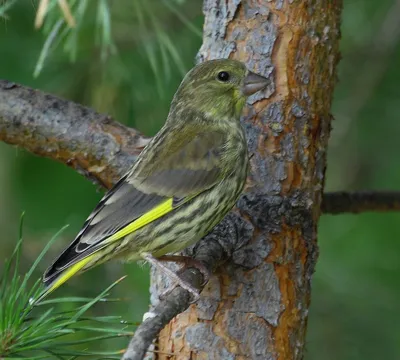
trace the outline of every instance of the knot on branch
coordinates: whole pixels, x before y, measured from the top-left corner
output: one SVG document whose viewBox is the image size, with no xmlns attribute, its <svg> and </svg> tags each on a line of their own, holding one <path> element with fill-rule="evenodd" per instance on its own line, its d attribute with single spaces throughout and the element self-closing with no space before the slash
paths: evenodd
<svg viewBox="0 0 400 360">
<path fill-rule="evenodd" d="M 318 255 L 318 248 L 315 235 L 314 207 L 313 204 L 315 200 L 311 198 L 310 194 L 296 190 L 286 196 L 274 195 L 270 195 L 257 191 L 249 192 L 243 195 L 238 204 L 242 215 L 250 220 L 253 225 L 259 229 L 260 233 L 251 243 L 236 251 L 233 258 L 235 263 L 249 268 L 253 268 L 261 264 L 272 249 L 272 245 L 270 240 L 272 235 L 281 233 L 285 227 L 295 228 L 300 228 L 304 245 L 307 250 L 306 270 L 307 278 L 310 278 L 314 271 L 316 262 Z"/>
<path fill-rule="evenodd" d="M 213 231 L 193 246 L 185 250 L 186 254 L 193 257 L 202 262 L 210 269 L 213 270 L 220 264 L 232 257 L 235 251 L 249 242 L 253 235 L 254 230 L 254 226 L 235 212 L 230 212 L 213 230 Z"/>
<path fill-rule="evenodd" d="M 302 231 L 306 239 L 312 239 L 313 229 L 314 224 L 313 217 L 313 205 L 314 201 L 308 193 L 301 192 L 296 190 L 286 196 L 274 195 L 270 195 L 255 191 L 244 194 L 238 202 L 238 206 L 244 216 L 248 217 L 252 224 L 258 228 L 272 234 L 281 232 L 284 225 L 292 227 L 301 226 Z"/>
</svg>

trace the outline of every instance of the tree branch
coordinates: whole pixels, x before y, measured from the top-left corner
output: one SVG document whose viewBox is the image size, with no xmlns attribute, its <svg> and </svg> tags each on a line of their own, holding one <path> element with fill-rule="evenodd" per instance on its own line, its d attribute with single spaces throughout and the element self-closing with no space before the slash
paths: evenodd
<svg viewBox="0 0 400 360">
<path fill-rule="evenodd" d="M 149 140 L 138 132 L 112 120 L 109 116 L 100 114 L 90 109 L 66 100 L 0 79 L 0 140 L 4 142 L 22 147 L 40 156 L 44 156 L 65 163 L 94 182 L 108 188 L 133 164 L 137 156 Z M 205 238 L 189 250 L 190 255 L 203 262 L 208 268 L 213 270 L 226 259 L 231 258 L 239 242 L 244 244 L 251 237 L 252 227 L 239 216 L 232 212 Z M 142 359 L 154 338 L 170 320 L 189 307 L 191 300 L 190 294 L 181 288 L 177 288 L 164 299 L 158 303 L 139 327 L 131 341 L 123 359 L 127 360 Z M 322 204 L 322 212 L 332 214 L 351 212 L 400 210 L 400 192 L 365 192 L 351 193 L 339 192 L 325 194 Z M 203 280 L 201 273 L 194 269 L 188 269 L 181 275 L 194 286 L 200 288 Z M 281 216 L 282 211 L 278 211 L 276 216 Z"/>
<path fill-rule="evenodd" d="M 400 211 L 400 192 L 392 191 L 361 191 L 359 192 L 339 192 L 325 193 L 323 199 L 321 207 L 322 212 L 327 214 L 358 213 L 372 211 L 377 212 Z"/>
<path fill-rule="evenodd" d="M 120 178 L 133 164 L 141 150 L 148 143 L 148 138 L 143 137 L 139 132 L 114 121 L 108 115 L 100 114 L 84 106 L 26 87 L 4 80 L 0 80 L 0 141 L 19 146 L 37 155 L 47 157 L 65 163 L 94 182 L 108 188 Z"/>
</svg>

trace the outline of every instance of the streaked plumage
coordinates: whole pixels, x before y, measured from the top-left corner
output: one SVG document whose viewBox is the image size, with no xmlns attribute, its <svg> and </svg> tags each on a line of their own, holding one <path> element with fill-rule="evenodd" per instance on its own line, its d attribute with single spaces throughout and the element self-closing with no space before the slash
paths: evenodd
<svg viewBox="0 0 400 360">
<path fill-rule="evenodd" d="M 47 287 L 41 298 L 54 290 L 75 274 L 115 257 L 131 261 L 140 260 L 146 252 L 158 257 L 168 253 L 179 251 L 203 237 L 217 224 L 234 205 L 242 190 L 247 176 L 248 164 L 247 146 L 244 133 L 239 120 L 246 97 L 266 86 L 266 79 L 248 71 L 242 63 L 231 60 L 214 60 L 198 65 L 187 74 L 174 97 L 166 123 L 160 131 L 145 148 L 132 168 L 103 198 L 91 214 L 75 239 L 44 274 L 44 281 Z"/>
</svg>

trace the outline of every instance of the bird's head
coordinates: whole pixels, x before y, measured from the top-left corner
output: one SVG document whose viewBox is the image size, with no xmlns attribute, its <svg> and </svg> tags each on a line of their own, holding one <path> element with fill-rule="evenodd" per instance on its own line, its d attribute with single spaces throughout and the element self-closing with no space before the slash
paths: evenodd
<svg viewBox="0 0 400 360">
<path fill-rule="evenodd" d="M 243 63 L 235 60 L 222 59 L 203 62 L 190 70 L 183 80 L 175 96 L 173 104 L 180 104 L 203 112 L 214 118 L 239 117 L 243 108 L 247 97 L 264 88 L 270 81 L 266 78 L 256 74 L 248 70 Z"/>
</svg>

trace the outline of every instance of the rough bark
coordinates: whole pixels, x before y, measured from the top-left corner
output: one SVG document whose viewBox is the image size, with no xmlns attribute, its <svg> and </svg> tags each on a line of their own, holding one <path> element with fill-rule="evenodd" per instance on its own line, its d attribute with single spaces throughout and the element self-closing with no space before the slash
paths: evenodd
<svg viewBox="0 0 400 360">
<path fill-rule="evenodd" d="M 157 341 L 160 352 L 156 359 L 172 359 L 162 353 L 174 353 L 173 359 L 299 359 L 303 358 L 308 309 L 310 301 L 310 283 L 318 253 L 316 237 L 326 162 L 326 151 L 331 119 L 330 110 L 339 54 L 338 47 L 341 1 L 231 1 L 207 0 L 204 5 L 205 20 L 203 45 L 199 54 L 199 60 L 224 57 L 231 57 L 245 62 L 249 68 L 272 78 L 272 85 L 263 94 L 254 96 L 243 120 L 247 132 L 252 166 L 247 189 L 238 204 L 238 213 L 251 231 L 251 236 L 237 244 L 230 260 L 209 283 L 202 293 L 202 299 L 172 321 L 162 330 Z M 160 278 L 157 274 L 154 278 L 152 299 L 156 299 L 156 288 L 163 288 Z"/>
<path fill-rule="evenodd" d="M 96 183 L 108 188 L 117 181 L 134 162 L 141 149 L 148 143 L 148 138 L 144 137 L 137 131 L 114 121 L 110 117 L 78 104 L 26 87 L 4 80 L 0 80 L 0 140 L 13 145 L 18 145 L 40 156 L 51 158 L 66 164 Z"/>
</svg>

